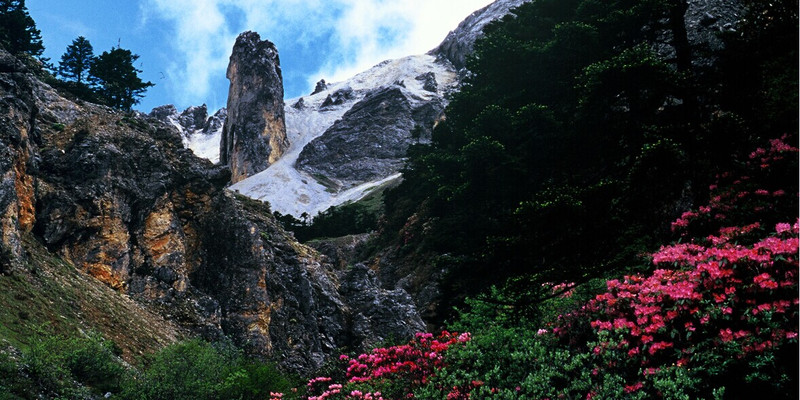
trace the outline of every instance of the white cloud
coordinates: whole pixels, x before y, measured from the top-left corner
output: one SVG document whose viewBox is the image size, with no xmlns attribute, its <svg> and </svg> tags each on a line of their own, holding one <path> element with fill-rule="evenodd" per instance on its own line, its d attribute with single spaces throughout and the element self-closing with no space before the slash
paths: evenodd
<svg viewBox="0 0 800 400">
<path fill-rule="evenodd" d="M 142 0 L 144 24 L 167 22 L 175 34 L 171 44 L 175 51 L 175 59 L 166 70 L 179 104 L 197 104 L 207 101 L 214 81 L 224 79 L 231 48 L 238 33 L 247 30 L 259 32 L 261 37 L 276 42 L 282 55 L 292 51 L 291 46 L 305 47 L 314 46 L 328 34 L 336 44 L 320 54 L 322 68 L 307 79 L 309 87 L 320 78 L 332 81 L 345 79 L 385 59 L 423 53 L 433 48 L 462 20 L 473 11 L 489 4 L 493 0 Z"/>
<path fill-rule="evenodd" d="M 335 59 L 328 62 L 313 76 L 309 77 L 309 82 L 315 82 L 322 77 L 331 82 L 346 79 L 384 60 L 425 53 L 438 45 L 446 36 L 453 29 L 472 12 L 490 4 L 494 0 L 397 0 L 381 1 L 343 0 L 350 7 L 337 24 L 337 33 L 349 56 L 344 63 L 337 63 Z M 389 46 L 380 42 L 379 30 L 388 28 L 398 33 Z"/>
<path fill-rule="evenodd" d="M 223 78 L 227 62 L 228 53 L 235 34 L 228 25 L 225 17 L 221 11 L 218 2 L 213 0 L 147 0 L 143 8 L 146 23 L 162 23 L 149 18 L 154 16 L 173 25 L 175 36 L 172 44 L 176 52 L 174 60 L 166 68 L 166 75 L 177 97 L 175 102 L 186 104 L 196 104 L 204 101 L 209 94 L 211 81 L 222 71 Z"/>
</svg>

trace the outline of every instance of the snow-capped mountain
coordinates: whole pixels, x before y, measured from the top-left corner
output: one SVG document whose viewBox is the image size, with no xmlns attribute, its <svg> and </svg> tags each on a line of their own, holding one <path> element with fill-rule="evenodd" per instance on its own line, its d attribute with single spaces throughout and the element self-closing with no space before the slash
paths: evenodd
<svg viewBox="0 0 800 400">
<path fill-rule="evenodd" d="M 273 210 L 298 217 L 304 213 L 312 216 L 332 206 L 359 199 L 378 186 L 400 177 L 405 152 L 411 144 L 428 141 L 434 124 L 442 117 L 448 94 L 458 89 L 464 68 L 464 61 L 487 24 L 508 14 L 510 10 L 529 0 L 498 0 L 488 6 L 473 13 L 453 30 L 441 44 L 426 54 L 385 61 L 345 81 L 329 84 L 321 81 L 311 95 L 286 100 L 284 105 L 286 133 L 290 146 L 282 156 L 265 170 L 233 184 L 229 189 L 255 199 L 269 202 Z M 150 114 L 176 126 L 183 133 L 185 144 L 199 156 L 218 162 L 222 123 L 216 129 L 198 128 L 187 115 L 197 111 L 191 108 L 179 114 L 174 108 L 158 111 L 161 107 Z"/>
<path fill-rule="evenodd" d="M 179 113 L 172 104 L 155 108 L 150 112 L 149 116 L 160 120 L 176 127 L 181 134 L 185 146 L 193 151 L 197 156 L 208 159 L 215 164 L 219 161 L 221 131 L 227 114 L 225 107 L 208 116 L 206 104 L 190 107 Z"/>
<path fill-rule="evenodd" d="M 408 102 L 411 110 L 418 109 L 428 103 L 443 101 L 445 95 L 456 88 L 458 81 L 455 71 L 450 64 L 439 61 L 432 55 L 419 55 L 383 62 L 346 81 L 327 85 L 326 89 L 308 96 L 287 100 L 285 110 L 287 134 L 290 146 L 282 158 L 265 170 L 231 186 L 232 190 L 256 199 L 269 201 L 274 211 L 298 216 L 305 212 L 312 216 L 332 206 L 359 199 L 372 189 L 399 176 L 399 168 L 382 176 L 366 180 L 353 179 L 348 182 L 329 176 L 325 176 L 311 168 L 298 168 L 298 159 L 307 147 L 316 145 L 315 140 L 323 138 L 326 133 L 333 134 L 332 128 L 343 121 L 348 112 L 357 105 L 386 89 L 396 89 Z M 330 155 L 344 155 L 339 162 L 345 165 L 354 159 L 348 154 L 359 146 L 356 142 L 366 140 L 354 131 L 355 136 L 342 141 L 341 147 L 335 148 L 328 142 L 315 146 Z M 411 132 L 415 126 L 397 127 L 400 136 L 412 137 Z M 398 146 L 407 150 L 409 142 Z M 380 110 L 376 109 L 366 113 L 373 114 Z M 376 141 L 372 146 L 381 146 Z"/>
</svg>

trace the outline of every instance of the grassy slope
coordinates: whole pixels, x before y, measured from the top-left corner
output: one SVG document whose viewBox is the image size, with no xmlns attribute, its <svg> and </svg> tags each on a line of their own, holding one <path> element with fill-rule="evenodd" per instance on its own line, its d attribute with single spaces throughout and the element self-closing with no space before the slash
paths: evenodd
<svg viewBox="0 0 800 400">
<path fill-rule="evenodd" d="M 95 279 L 80 272 L 70 263 L 52 254 L 30 234 L 25 240 L 29 256 L 23 268 L 19 268 L 6 275 L 0 276 L 0 341 L 24 349 L 41 334 L 81 335 L 89 331 L 95 331 L 112 341 L 122 350 L 122 356 L 126 361 L 135 362 L 139 356 L 152 352 L 183 337 L 182 333 L 176 325 L 147 310 L 123 294 L 112 289 Z"/>
</svg>

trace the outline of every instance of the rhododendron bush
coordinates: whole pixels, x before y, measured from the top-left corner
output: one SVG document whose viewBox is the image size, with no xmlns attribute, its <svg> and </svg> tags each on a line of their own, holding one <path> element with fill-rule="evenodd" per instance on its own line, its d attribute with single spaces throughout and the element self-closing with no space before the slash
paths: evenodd
<svg viewBox="0 0 800 400">
<path fill-rule="evenodd" d="M 330 377 L 317 377 L 308 381 L 305 399 L 312 400 L 335 399 L 355 399 L 374 400 L 408 398 L 414 398 L 413 390 L 418 387 L 427 383 L 444 365 L 444 354 L 453 346 L 461 346 L 470 340 L 469 333 L 453 333 L 445 331 L 436 337 L 429 333 L 418 333 L 415 339 L 406 344 L 373 349 L 371 352 L 352 357 L 345 355 L 340 356 L 339 360 L 347 364 L 345 380 L 338 383 Z M 283 394 L 274 394 L 273 399 L 283 399 Z"/>
<path fill-rule="evenodd" d="M 649 273 L 634 274 L 606 281 L 603 289 L 573 310 L 548 323 L 510 318 L 501 302 L 465 313 L 456 328 L 474 330 L 473 335 L 443 332 L 439 337 L 421 333 L 408 344 L 378 349 L 352 358 L 343 355 L 341 361 L 347 365 L 343 383 L 324 377 L 309 381 L 307 399 L 490 398 L 514 399 L 599 398 L 747 398 L 757 395 L 773 398 L 797 398 L 798 372 L 798 182 L 784 178 L 796 174 L 798 150 L 784 138 L 771 141 L 769 147 L 752 152 L 738 173 L 720 174 L 707 204 L 682 214 L 672 225 L 677 241 L 650 254 L 652 267 Z M 548 301 L 572 305 L 587 292 L 569 285 L 570 290 Z"/>
<path fill-rule="evenodd" d="M 774 398 L 797 398 L 798 367 L 798 235 L 797 150 L 786 138 L 771 140 L 770 146 L 752 152 L 738 173 L 721 174 L 710 189 L 711 195 L 708 204 L 686 212 L 671 225 L 679 241 L 651 253 L 652 272 L 607 280 L 606 289 L 575 311 L 561 316 L 548 329 L 520 326 L 475 332 L 473 341 L 464 349 L 453 353 L 447 370 L 438 374 L 438 386 L 479 380 L 484 384 L 470 393 L 477 398 L 749 398 L 756 395 Z M 493 367 L 481 369 L 480 364 L 488 359 L 496 361 Z M 439 398 L 443 392 L 429 389 L 425 393 Z"/>
<path fill-rule="evenodd" d="M 607 281 L 607 291 L 597 296 L 580 310 L 564 317 L 555 331 L 562 339 L 569 340 L 573 346 L 587 338 L 577 326 L 588 324 L 596 339 L 589 349 L 596 362 L 593 371 L 620 375 L 623 379 L 625 393 L 650 389 L 649 395 L 658 394 L 650 377 L 662 370 L 679 368 L 711 385 L 727 386 L 756 391 L 794 387 L 785 385 L 790 381 L 796 382 L 798 322 L 798 240 L 797 191 L 789 194 L 782 185 L 796 186 L 796 182 L 775 180 L 774 176 L 796 167 L 797 149 L 787 144 L 784 139 L 771 141 L 769 148 L 754 151 L 745 165 L 746 175 L 735 177 L 724 173 L 711 188 L 711 201 L 697 210 L 684 213 L 671 227 L 682 238 L 679 243 L 663 247 L 651 256 L 655 270 L 650 275 L 633 275 Z"/>
</svg>

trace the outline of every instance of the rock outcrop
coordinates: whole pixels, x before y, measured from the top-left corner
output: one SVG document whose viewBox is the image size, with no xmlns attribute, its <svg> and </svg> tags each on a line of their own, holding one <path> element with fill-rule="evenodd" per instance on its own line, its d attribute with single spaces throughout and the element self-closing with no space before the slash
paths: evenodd
<svg viewBox="0 0 800 400">
<path fill-rule="evenodd" d="M 171 125 L 178 129 L 183 139 L 184 145 L 193 151 L 197 156 L 205 158 L 216 164 L 219 160 L 220 140 L 224 123 L 227 117 L 227 110 L 223 107 L 209 117 L 206 105 L 190 107 L 180 113 L 172 104 L 155 107 L 148 115 L 160 121 Z"/>
<path fill-rule="evenodd" d="M 316 83 L 314 91 L 310 94 L 313 95 L 319 93 L 320 93 L 326 90 L 328 86 L 325 80 L 323 79 L 322 79 Z"/>
<path fill-rule="evenodd" d="M 441 44 L 429 52 L 428 54 L 436 55 L 448 60 L 458 70 L 463 70 L 466 66 L 466 57 L 473 52 L 475 41 L 483 36 L 483 29 L 488 23 L 502 18 L 508 14 L 514 8 L 522 4 L 532 0 L 498 0 L 481 9 L 474 12 L 458 25 L 456 29 L 450 32 Z"/>
<path fill-rule="evenodd" d="M 283 84 L 278 51 L 272 42 L 264 40 L 255 32 L 246 32 L 239 35 L 233 48 L 227 73 L 230 84 L 227 106 L 228 117 L 224 125 L 220 147 L 220 161 L 231 168 L 231 182 L 235 183 L 265 169 L 281 157 L 289 145 L 286 135 L 283 96 Z"/>
<path fill-rule="evenodd" d="M 444 102 L 438 99 L 420 103 L 415 108 L 412 104 L 412 97 L 404 87 L 397 85 L 377 89 L 367 94 L 365 98 L 354 105 L 338 120 L 319 137 L 313 140 L 302 150 L 297 161 L 298 168 L 312 175 L 324 176 L 335 184 L 335 189 L 346 189 L 365 182 L 382 179 L 399 171 L 403 164 L 406 152 L 411 144 L 428 139 L 434 123 L 441 115 L 444 109 Z"/>
<path fill-rule="evenodd" d="M 227 336 L 252 354 L 276 359 L 284 368 L 307 373 L 319 367 L 342 346 L 355 349 L 392 337 L 407 337 L 424 327 L 408 295 L 401 290 L 381 289 L 370 271 L 333 266 L 321 253 L 299 244 L 274 221 L 267 204 L 232 195 L 223 188 L 231 178 L 228 168 L 199 158 L 184 147 L 178 128 L 141 114 L 119 112 L 100 106 L 66 100 L 0 49 L 0 223 L 2 230 L 0 260 L 3 271 L 11 271 L 27 257 L 24 235 L 33 235 L 51 252 L 69 261 L 78 269 L 185 329 L 209 339 Z"/>
<path fill-rule="evenodd" d="M 195 133 L 200 132 L 207 134 L 219 130 L 224 122 L 226 115 L 226 111 L 224 108 L 219 110 L 212 116 L 208 115 L 207 106 L 204 104 L 200 106 L 192 106 L 179 113 L 173 104 L 168 104 L 152 109 L 148 116 L 157 119 L 162 122 L 174 125 L 184 137 L 188 137 Z"/>
</svg>

